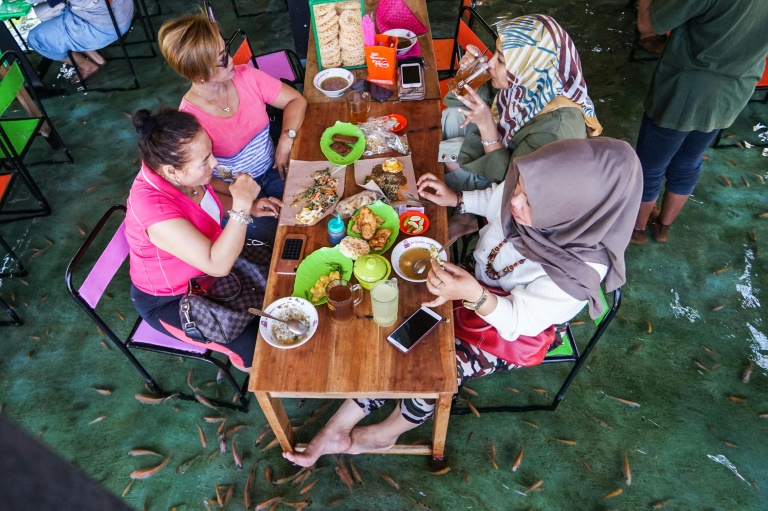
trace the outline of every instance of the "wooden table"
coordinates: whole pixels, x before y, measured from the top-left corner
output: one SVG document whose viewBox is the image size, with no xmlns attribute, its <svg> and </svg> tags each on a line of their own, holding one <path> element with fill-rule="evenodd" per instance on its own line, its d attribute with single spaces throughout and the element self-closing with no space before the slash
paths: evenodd
<svg viewBox="0 0 768 511">
<path fill-rule="evenodd" d="M 393 398 L 412 397 L 437 399 L 432 436 L 432 446 L 396 445 L 387 453 L 431 455 L 436 463 L 442 461 L 452 396 L 457 390 L 453 323 L 443 323 L 408 354 L 403 354 L 386 342 L 386 336 L 431 296 L 423 283 L 412 283 L 399 279 L 399 321 L 391 327 L 379 327 L 370 319 L 357 319 L 346 325 L 335 325 L 330 319 L 326 305 L 318 306 L 319 328 L 309 342 L 297 348 L 285 350 L 273 348 L 258 336 L 249 384 L 284 451 L 303 450 L 307 445 L 296 443 L 296 437 L 280 398 Z M 408 119 L 406 132 L 413 151 L 412 157 L 417 177 L 427 171 L 443 176 L 442 164 L 437 163 L 438 145 L 441 137 L 439 100 L 373 104 L 371 114 L 377 116 L 397 112 Z M 308 105 L 305 120 L 294 145 L 292 158 L 312 161 L 325 160 L 319 146 L 320 134 L 338 119 L 346 119 L 346 106 L 341 103 L 317 103 Z M 306 254 L 327 245 L 327 217 L 313 227 L 283 226 L 278 228 L 275 245 L 282 248 L 282 241 L 287 233 L 305 233 L 309 239 Z M 292 294 L 295 276 L 270 273 L 264 304 Z M 447 217 L 445 208 L 427 207 L 425 213 L 429 216 L 430 226 L 427 235 L 442 243 L 446 242 L 448 234 Z M 363 190 L 354 182 L 353 165 L 346 172 L 345 197 Z M 363 302 L 354 309 L 358 315 L 371 314 L 370 294 L 364 291 Z M 447 303 L 435 310 L 445 318 L 452 318 L 451 304 Z M 276 264 L 281 251 L 273 252 L 272 267 Z M 398 242 L 406 236 L 399 232 Z"/>
<path fill-rule="evenodd" d="M 435 56 L 426 4 L 426 0 L 405 0 L 405 2 L 428 30 L 424 35 L 418 37 L 421 54 L 427 66 L 424 70 L 424 75 L 426 87 L 424 100 L 441 100 Z M 343 98 L 329 98 L 314 87 L 313 81 L 319 70 L 317 54 L 312 25 L 310 19 L 309 30 L 309 36 L 304 87 L 304 96 L 308 103 L 323 103 L 343 101 Z M 367 67 L 356 69 L 351 69 L 355 80 L 364 79 L 368 76 Z M 365 0 L 365 13 L 374 13 L 378 0 Z M 397 85 L 384 87 L 394 91 L 390 101 L 394 102 L 398 100 L 397 91 Z"/>
</svg>

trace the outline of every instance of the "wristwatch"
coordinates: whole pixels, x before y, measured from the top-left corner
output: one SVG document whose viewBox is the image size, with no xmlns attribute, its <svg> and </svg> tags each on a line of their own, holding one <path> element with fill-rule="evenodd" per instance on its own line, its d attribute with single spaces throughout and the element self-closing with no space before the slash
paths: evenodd
<svg viewBox="0 0 768 511">
<path fill-rule="evenodd" d="M 286 129 L 281 132 L 281 135 L 286 135 L 291 139 L 295 139 L 297 135 L 296 131 L 292 129 Z"/>
<path fill-rule="evenodd" d="M 482 295 L 476 302 L 472 302 L 465 300 L 461 300 L 464 307 L 470 310 L 476 311 L 484 305 L 487 300 L 489 296 L 487 289 L 483 287 Z"/>
</svg>

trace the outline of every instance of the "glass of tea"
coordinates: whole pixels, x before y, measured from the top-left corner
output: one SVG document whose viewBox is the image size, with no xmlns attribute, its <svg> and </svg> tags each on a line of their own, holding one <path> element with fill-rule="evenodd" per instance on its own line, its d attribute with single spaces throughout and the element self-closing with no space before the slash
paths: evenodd
<svg viewBox="0 0 768 511">
<path fill-rule="evenodd" d="M 349 122 L 353 124 L 363 123 L 367 120 L 370 107 L 370 95 L 367 91 L 353 90 L 349 90 L 345 96 L 349 114 Z"/>
<path fill-rule="evenodd" d="M 468 92 L 464 85 L 468 85 L 475 91 L 483 84 L 491 79 L 490 71 L 486 57 L 481 55 L 465 68 L 459 70 L 455 77 L 448 81 L 448 89 L 456 96 L 465 96 Z"/>
<path fill-rule="evenodd" d="M 355 318 L 354 307 L 359 304 L 362 300 L 363 295 L 361 286 L 358 284 L 351 285 L 347 280 L 341 279 L 330 281 L 326 287 L 326 291 L 327 303 L 330 313 L 331 320 L 335 323 L 340 324 L 347 324 Z"/>
</svg>

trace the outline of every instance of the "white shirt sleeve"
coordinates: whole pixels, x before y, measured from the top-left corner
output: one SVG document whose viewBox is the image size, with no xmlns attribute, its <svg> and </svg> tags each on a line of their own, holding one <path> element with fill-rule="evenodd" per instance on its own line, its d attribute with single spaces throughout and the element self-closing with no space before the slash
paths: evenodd
<svg viewBox="0 0 768 511">
<path fill-rule="evenodd" d="M 491 197 L 498 185 L 494 183 L 491 187 L 483 190 L 469 191 L 464 191 L 463 196 L 465 213 L 469 213 L 482 216 L 488 218 L 488 210 Z M 495 214 L 499 212 L 494 212 Z"/>
<path fill-rule="evenodd" d="M 519 335 L 536 336 L 551 325 L 564 323 L 571 319 L 583 309 L 587 302 L 575 299 L 556 285 L 546 274 L 525 285 L 520 285 L 513 288 L 509 296 L 499 297 L 496 308 L 489 314 L 481 317 L 496 329 L 500 336 L 513 342 Z M 586 263 L 600 274 L 602 280 L 607 272 L 607 266 L 595 263 Z"/>
</svg>

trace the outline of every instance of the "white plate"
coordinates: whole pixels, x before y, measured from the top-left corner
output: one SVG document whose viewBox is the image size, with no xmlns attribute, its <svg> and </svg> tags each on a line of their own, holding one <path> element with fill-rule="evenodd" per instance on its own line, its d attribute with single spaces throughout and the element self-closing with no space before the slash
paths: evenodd
<svg viewBox="0 0 768 511">
<path fill-rule="evenodd" d="M 429 272 L 425 272 L 424 279 L 416 280 L 405 276 L 400 269 L 399 261 L 403 253 L 410 248 L 418 247 L 429 249 L 429 247 L 433 245 L 441 249 L 443 245 L 428 237 L 419 236 L 415 236 L 404 240 L 397 244 L 392 250 L 390 259 L 393 268 L 399 277 L 411 282 L 424 282 L 426 279 L 426 274 Z M 441 250 L 440 255 L 443 260 L 447 260 L 446 252 Z"/>
<path fill-rule="evenodd" d="M 309 328 L 305 338 L 292 344 L 284 344 L 277 341 L 272 334 L 272 325 L 276 321 L 266 318 L 260 318 L 259 323 L 259 330 L 261 335 L 268 344 L 280 349 L 288 349 L 295 348 L 304 344 L 313 336 L 317 329 L 318 323 L 318 315 L 314 306 L 308 301 L 302 298 L 294 297 L 284 297 L 273 302 L 264 309 L 266 313 L 276 317 L 281 317 L 281 311 L 290 307 L 300 309 L 307 319 Z"/>
</svg>

